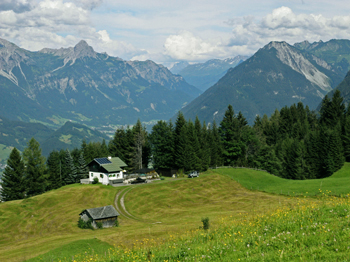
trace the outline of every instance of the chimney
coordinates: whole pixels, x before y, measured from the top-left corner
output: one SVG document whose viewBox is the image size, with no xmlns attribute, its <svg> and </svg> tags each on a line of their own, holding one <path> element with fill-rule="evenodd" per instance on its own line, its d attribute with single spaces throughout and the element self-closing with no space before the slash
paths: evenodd
<svg viewBox="0 0 350 262">
<path fill-rule="evenodd" d="M 108 156 L 108 158 L 110 161 L 112 157 L 110 156 Z"/>
</svg>

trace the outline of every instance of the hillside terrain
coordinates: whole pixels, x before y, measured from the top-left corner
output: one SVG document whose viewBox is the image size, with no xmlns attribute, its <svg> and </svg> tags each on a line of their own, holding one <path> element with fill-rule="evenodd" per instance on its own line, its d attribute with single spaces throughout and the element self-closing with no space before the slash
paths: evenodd
<svg viewBox="0 0 350 262">
<path fill-rule="evenodd" d="M 342 72 L 337 71 L 330 65 L 320 58 L 316 59 L 314 55 L 298 49 L 284 42 L 271 42 L 257 52 L 251 57 L 236 67 L 229 70 L 219 81 L 181 110 L 187 118 L 195 119 L 196 115 L 203 121 L 210 122 L 221 121 L 228 104 L 231 104 L 236 113 L 240 110 L 251 125 L 257 115 L 263 116 L 264 114 L 271 115 L 275 109 L 279 109 L 285 106 L 289 106 L 300 101 L 312 110 L 316 108 L 324 96 L 341 82 L 343 78 Z"/>
<path fill-rule="evenodd" d="M 221 78 L 225 75 L 228 69 L 233 68 L 238 65 L 244 61 L 249 57 L 246 56 L 237 56 L 233 58 L 228 58 L 223 60 L 217 59 L 213 59 L 208 61 L 204 63 L 200 63 L 189 65 L 178 71 L 177 74 L 181 75 L 188 83 L 194 86 L 203 91 L 207 90 L 207 89 L 213 85 Z"/>
<path fill-rule="evenodd" d="M 57 128 L 69 120 L 89 124 L 89 126 L 128 124 L 136 122 L 139 117 L 144 122 L 170 118 L 177 110 L 201 93 L 198 89 L 190 85 L 180 76 L 173 75 L 168 69 L 151 61 L 125 61 L 116 57 L 112 57 L 105 53 L 97 53 L 84 41 L 80 41 L 75 47 L 56 49 L 44 49 L 38 52 L 31 52 L 20 48 L 4 39 L 0 39 L 0 89 L 1 93 L 0 102 L 0 115 L 13 120 L 19 120 L 28 122 L 38 121 Z"/>
<path fill-rule="evenodd" d="M 343 100 L 345 105 L 348 106 L 350 102 L 350 72 L 349 70 L 343 81 L 333 90 L 332 90 L 327 94 L 329 98 L 332 98 L 335 91 L 335 90 L 339 90 L 341 92 L 341 96 L 342 96 L 344 100 Z M 321 102 L 317 108 L 320 109 L 322 104 Z"/>
<path fill-rule="evenodd" d="M 70 149 L 79 148 L 83 140 L 87 142 L 100 142 L 104 139 L 108 142 L 109 138 L 108 136 L 98 131 L 81 124 L 70 122 L 66 122 L 63 126 L 56 130 L 51 129 L 44 125 L 39 123 L 30 123 L 19 121 L 12 121 L 4 117 L 0 117 L 0 164 L 4 165 L 7 161 L 7 159 L 13 147 L 15 147 L 22 152 L 27 146 L 28 141 L 33 137 L 40 143 L 43 155 L 46 156 L 53 150 Z"/>
<path fill-rule="evenodd" d="M 203 231 L 198 230 L 202 217 L 210 216 L 211 236 L 220 242 L 232 245 L 229 238 L 221 237 L 221 232 L 233 232 L 240 232 L 245 235 L 252 229 L 268 233 L 263 226 L 254 225 L 250 219 L 259 218 L 272 213 L 272 220 L 266 223 L 272 226 L 285 209 L 284 221 L 289 218 L 287 214 L 292 214 L 290 220 L 299 223 L 292 207 L 306 205 L 309 201 L 316 209 L 311 212 L 315 218 L 311 223 L 322 221 L 327 218 L 316 217 L 318 199 L 307 199 L 308 195 L 324 196 L 322 192 L 331 192 L 336 195 L 349 193 L 349 163 L 330 178 L 319 180 L 298 181 L 298 191 L 288 194 L 285 189 L 289 189 L 285 179 L 278 178 L 261 171 L 245 169 L 223 169 L 211 170 L 195 179 L 170 179 L 139 186 L 117 188 L 98 185 L 71 185 L 26 199 L 0 203 L 0 228 L 2 235 L 0 242 L 0 259 L 4 261 L 19 261 L 43 254 L 32 261 L 50 260 L 55 261 L 76 258 L 80 256 L 100 256 L 102 260 L 114 254 L 121 259 L 122 254 L 130 255 L 126 260 L 142 261 L 141 257 L 132 257 L 132 251 L 140 256 L 143 251 L 152 249 L 156 262 L 163 257 L 162 249 L 173 257 L 180 252 L 180 239 L 190 241 L 185 244 L 192 250 L 211 243 L 207 241 L 197 243 L 197 234 L 203 236 Z M 125 191 L 124 199 L 126 209 L 137 219 L 132 219 L 121 215 L 120 220 L 120 227 L 94 231 L 78 229 L 77 222 L 79 213 L 84 209 L 114 203 L 115 197 L 120 191 Z M 248 181 L 261 189 L 275 194 L 260 193 L 256 187 L 253 191 L 244 188 L 239 183 L 248 185 Z M 291 223 L 288 230 L 281 224 L 277 230 L 294 232 L 294 227 Z M 84 244 L 96 244 L 96 249 L 82 250 Z M 168 241 L 174 245 L 176 253 L 167 251 Z M 117 254 L 115 250 L 109 246 L 117 245 L 123 252 Z M 324 214 L 337 215 L 329 212 L 336 206 L 330 206 Z M 290 198 L 294 194 L 304 195 L 302 199 Z M 341 192 L 332 191 L 342 184 Z M 283 243 L 286 250 L 293 243 Z M 323 199 L 323 208 L 328 204 L 327 199 Z M 163 243 L 167 243 L 166 247 L 156 248 Z M 233 255 L 231 248 L 230 253 L 224 252 L 225 256 Z M 328 220 L 329 226 L 333 229 L 332 220 Z M 300 228 L 299 224 L 295 229 L 295 235 Z M 262 251 L 267 254 L 275 249 Z M 310 213 L 302 213 L 307 219 Z M 207 247 L 211 252 L 215 253 L 215 249 Z M 99 251 L 101 246 L 105 247 L 105 251 Z M 341 248 L 339 255 L 346 253 Z M 337 235 L 337 239 L 342 239 L 342 235 Z M 205 250 L 201 250 L 202 254 L 207 254 Z M 343 218 L 335 218 L 337 222 Z M 189 255 L 183 254 L 183 259 Z M 268 241 L 272 241 L 270 234 Z M 188 253 L 193 252 L 186 248 Z M 270 181 L 276 181 L 270 185 Z M 191 262 L 196 260 L 189 258 Z"/>
</svg>

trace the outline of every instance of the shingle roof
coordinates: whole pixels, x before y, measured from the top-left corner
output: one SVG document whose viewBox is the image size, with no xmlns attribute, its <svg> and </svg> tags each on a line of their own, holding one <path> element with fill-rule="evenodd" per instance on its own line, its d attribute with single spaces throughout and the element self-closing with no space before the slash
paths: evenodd
<svg viewBox="0 0 350 262">
<path fill-rule="evenodd" d="M 117 172 L 123 170 L 122 166 L 123 167 L 125 167 L 127 166 L 121 159 L 117 157 L 114 157 L 109 160 L 113 163 L 100 165 L 110 173 L 111 172 Z"/>
<path fill-rule="evenodd" d="M 109 205 L 107 206 L 95 208 L 87 209 L 86 210 L 90 215 L 93 219 L 101 219 L 108 218 L 112 217 L 119 216 L 119 214 L 116 210 L 112 205 Z"/>
<path fill-rule="evenodd" d="M 123 167 L 127 167 L 127 166 L 120 158 L 116 157 L 111 157 L 113 158 L 102 158 L 94 159 L 92 162 L 94 161 L 100 165 L 102 167 L 109 173 L 116 172 L 118 172 L 124 169 Z M 104 164 L 101 164 L 102 163 Z"/>
</svg>

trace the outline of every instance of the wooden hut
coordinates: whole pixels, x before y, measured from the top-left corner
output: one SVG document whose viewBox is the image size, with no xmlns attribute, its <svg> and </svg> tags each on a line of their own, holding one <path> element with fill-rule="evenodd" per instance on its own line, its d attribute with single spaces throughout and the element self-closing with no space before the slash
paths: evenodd
<svg viewBox="0 0 350 262">
<path fill-rule="evenodd" d="M 81 219 L 85 221 L 86 222 L 90 220 L 91 218 L 92 222 L 92 225 L 95 229 L 98 228 L 97 225 L 98 222 L 102 223 L 102 228 L 112 227 L 116 224 L 116 220 L 118 219 L 119 214 L 116 210 L 112 205 L 108 205 L 108 206 L 101 207 L 88 209 L 83 210 L 79 215 L 80 215 Z"/>
</svg>

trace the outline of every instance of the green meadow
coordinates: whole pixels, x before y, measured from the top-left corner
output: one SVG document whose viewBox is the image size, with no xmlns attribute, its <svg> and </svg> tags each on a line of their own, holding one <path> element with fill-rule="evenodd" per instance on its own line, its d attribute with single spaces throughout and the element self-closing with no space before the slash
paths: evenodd
<svg viewBox="0 0 350 262">
<path fill-rule="evenodd" d="M 207 171 L 198 178 L 190 179 L 176 179 L 168 178 L 164 180 L 142 185 L 115 188 L 101 185 L 71 185 L 27 199 L 0 203 L 0 261 L 170 261 L 347 261 L 350 245 L 349 235 L 350 221 L 350 205 L 349 200 L 350 186 L 350 164 L 346 163 L 342 169 L 329 178 L 318 180 L 292 181 L 279 178 L 262 171 L 246 169 L 217 169 Z M 99 230 L 82 230 L 77 227 L 78 215 L 83 209 L 113 204 L 117 195 L 117 203 L 123 197 L 128 214 L 121 212 L 119 227 Z M 208 230 L 203 230 L 201 219 L 208 216 L 210 226 Z"/>
</svg>

